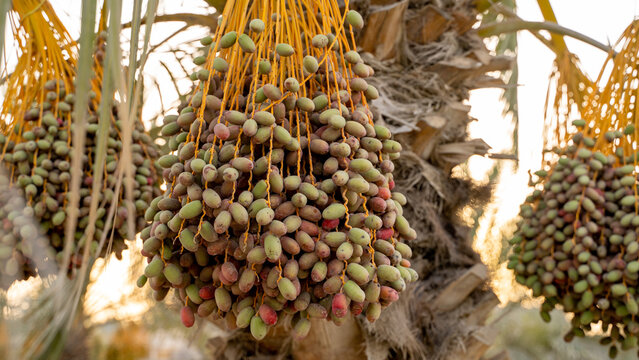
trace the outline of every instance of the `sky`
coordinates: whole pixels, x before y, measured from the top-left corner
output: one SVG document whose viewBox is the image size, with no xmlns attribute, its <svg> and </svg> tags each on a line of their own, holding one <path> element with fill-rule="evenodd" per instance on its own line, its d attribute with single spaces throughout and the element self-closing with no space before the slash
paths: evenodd
<svg viewBox="0 0 639 360">
<path fill-rule="evenodd" d="M 536 170 L 540 163 L 544 100 L 554 55 L 529 33 L 522 32 L 518 35 L 519 51 L 519 100 L 520 132 L 519 143 L 520 147 L 519 170 L 512 174 L 513 161 L 507 161 L 502 179 L 495 190 L 494 202 L 486 211 L 495 215 L 497 226 L 489 233 L 485 221 L 480 228 L 475 246 L 481 253 L 484 261 L 491 264 L 500 250 L 498 245 L 501 241 L 499 230 L 516 216 L 519 205 L 527 194 L 528 170 Z M 603 43 L 614 43 L 625 28 L 639 12 L 639 0 L 550 0 L 560 24 L 587 35 Z M 124 261 L 111 261 L 107 264 L 106 273 L 98 277 L 98 272 L 94 271 L 96 282 L 89 291 L 88 296 L 94 321 L 103 321 L 113 317 L 137 317 L 144 311 L 145 305 L 138 302 L 128 302 L 114 315 L 111 305 L 121 301 L 135 290 L 128 280 L 128 267 L 133 259 L 128 252 Z M 502 114 L 503 105 L 500 101 L 501 89 L 484 89 L 472 91 L 469 103 L 472 107 L 471 115 L 478 120 L 470 125 L 470 136 L 483 139 L 498 153 L 509 153 L 512 127 L 511 120 Z M 572 39 L 566 39 L 568 46 L 580 59 L 584 69 L 591 78 L 596 78 L 606 56 L 601 50 Z M 148 80 L 147 89 L 154 87 L 154 81 L 165 83 L 171 79 L 159 62 L 173 62 L 173 56 L 163 51 L 150 57 L 147 66 Z M 68 6 L 69 0 L 50 0 L 56 9 L 62 9 L 61 17 L 73 36 L 77 38 L 79 31 L 80 6 Z M 161 0 L 158 14 L 182 12 L 186 6 L 190 12 L 206 13 L 200 0 Z M 470 159 L 467 169 L 472 177 L 478 181 L 487 181 L 487 172 L 494 165 L 494 160 L 475 156 Z M 502 269 L 495 272 L 493 284 L 503 302 L 518 296 L 505 290 L 510 284 L 510 274 Z M 541 21 L 542 17 L 535 0 L 518 0 L 518 15 L 526 20 Z M 161 108 L 160 95 L 155 89 L 147 95 L 142 117 L 148 119 L 159 113 Z M 154 28 L 151 42 L 153 45 L 182 26 L 178 24 L 164 23 Z M 173 86 L 162 88 L 162 101 L 166 104 L 175 100 L 178 94 Z M 207 32 L 201 29 L 175 38 L 175 42 L 183 42 L 200 38 Z M 127 22 L 130 18 L 131 4 L 124 0 L 123 20 Z M 184 93 L 190 88 L 188 79 L 177 86 Z M 186 75 L 182 69 L 171 66 L 177 77 Z M 16 295 L 23 293 L 26 289 L 16 288 Z"/>
<path fill-rule="evenodd" d="M 495 189 L 494 201 L 486 212 L 495 214 L 495 226 L 490 233 L 485 220 L 478 231 L 475 247 L 480 252 L 485 263 L 492 264 L 499 253 L 502 236 L 500 230 L 511 231 L 506 225 L 517 215 L 519 207 L 528 193 L 528 170 L 537 171 L 541 163 L 542 135 L 545 97 L 555 55 L 528 32 L 519 32 L 518 37 L 518 52 L 519 81 L 518 92 L 519 120 L 519 167 L 516 173 L 512 173 L 513 161 L 507 161 L 502 179 Z M 639 0 L 550 0 L 559 24 L 588 36 L 604 44 L 614 44 L 625 29 L 639 13 Z M 500 102 L 501 89 L 483 89 L 472 91 L 469 103 L 472 107 L 471 115 L 478 120 L 470 125 L 470 136 L 484 139 L 496 153 L 510 153 L 512 125 L 510 117 L 502 116 L 503 106 Z M 596 79 L 606 58 L 605 52 L 574 39 L 566 38 L 567 47 L 581 60 L 582 68 L 591 79 Z M 501 301 L 513 300 L 521 294 L 510 290 L 511 276 L 503 267 L 492 278 Z M 468 163 L 469 174 L 477 181 L 487 181 L 487 173 L 494 164 L 494 160 L 473 156 Z M 517 13 L 521 18 L 531 21 L 544 21 L 535 0 L 517 0 Z"/>
</svg>

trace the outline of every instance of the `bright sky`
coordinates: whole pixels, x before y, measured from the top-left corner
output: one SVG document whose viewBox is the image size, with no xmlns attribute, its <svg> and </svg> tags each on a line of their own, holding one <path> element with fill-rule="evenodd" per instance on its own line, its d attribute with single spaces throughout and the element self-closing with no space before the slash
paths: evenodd
<svg viewBox="0 0 639 360">
<path fill-rule="evenodd" d="M 479 250 L 485 262 L 491 263 L 500 250 L 501 235 L 499 230 L 508 230 L 500 226 L 508 222 L 517 215 L 519 206 L 529 192 L 527 170 L 538 170 L 541 163 L 543 112 L 549 77 L 555 55 L 528 32 L 520 32 L 518 36 L 518 45 L 519 85 L 518 89 L 519 107 L 519 169 L 516 174 L 512 174 L 512 168 L 508 169 L 501 179 L 507 179 L 499 184 L 494 194 L 495 201 L 488 211 L 496 211 L 496 225 L 491 233 L 487 233 L 486 225 L 480 228 L 475 246 Z M 604 44 L 615 43 L 621 34 L 639 12 L 639 1 L 631 0 L 550 0 L 559 24 L 595 39 Z M 498 89 L 473 90 L 470 100 L 472 106 L 471 115 L 479 120 L 470 126 L 471 136 L 484 139 L 497 152 L 510 153 L 512 125 L 510 118 L 504 118 L 502 114 L 503 106 L 499 101 L 502 91 Z M 592 79 L 596 79 L 606 56 L 604 52 L 589 45 L 573 39 L 566 38 L 569 49 L 579 57 L 583 66 L 582 68 Z M 523 19 L 533 21 L 544 21 L 535 0 L 517 0 L 517 12 Z M 486 173 L 494 165 L 492 160 L 475 156 L 469 160 L 469 169 L 473 178 L 482 181 L 487 179 Z M 498 291 L 510 285 L 511 274 L 502 269 L 495 274 L 494 283 L 502 301 L 516 298 L 517 294 L 512 294 L 512 290 Z"/>
</svg>

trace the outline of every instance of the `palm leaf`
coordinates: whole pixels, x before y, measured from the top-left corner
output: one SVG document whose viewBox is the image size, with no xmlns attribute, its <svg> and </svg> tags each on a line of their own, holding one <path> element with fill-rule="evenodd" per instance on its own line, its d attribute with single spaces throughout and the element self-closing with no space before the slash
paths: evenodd
<svg viewBox="0 0 639 360">
<path fill-rule="evenodd" d="M 498 41 L 495 47 L 495 54 L 500 55 L 509 55 L 515 58 L 512 69 L 502 72 L 501 76 L 506 85 L 500 100 L 504 103 L 503 116 L 510 115 L 513 126 L 512 139 L 512 154 L 518 159 L 519 140 L 518 135 L 519 131 L 518 97 L 518 68 L 516 59 L 518 46 L 517 33 L 498 34 Z M 471 230 L 471 235 L 476 244 L 490 240 L 495 230 L 502 233 L 502 229 L 497 229 L 499 212 L 498 207 L 490 205 L 486 207 L 477 207 L 471 214 L 472 225 Z M 496 161 L 493 166 L 488 172 L 488 184 L 497 184 L 501 182 L 501 178 L 508 176 L 517 170 L 518 161 L 513 162 L 513 167 L 505 166 L 503 161 Z M 496 6 L 485 6 L 486 11 L 482 12 L 482 21 L 480 26 L 497 23 L 500 13 Z M 515 0 L 502 0 L 497 2 L 503 8 L 514 12 L 516 7 Z M 501 256 L 494 254 L 489 265 L 499 264 L 502 260 Z M 501 249 L 505 248 L 504 240 L 501 241 Z"/>
<path fill-rule="evenodd" d="M 512 138 L 513 144 L 512 152 L 518 158 L 518 131 L 519 125 L 517 88 L 518 80 L 518 70 L 516 58 L 517 50 L 517 32 L 498 34 L 498 41 L 495 47 L 495 53 L 498 55 L 507 55 L 516 56 L 512 69 L 504 72 L 502 76 L 506 84 L 506 86 L 501 98 L 505 105 L 504 111 L 504 115 L 511 115 L 514 128 Z M 490 5 L 482 15 L 481 27 L 490 24 L 497 23 L 500 13 L 497 7 Z M 515 0 L 501 0 L 494 3 L 499 3 L 501 7 L 514 12 L 516 7 Z"/>
<path fill-rule="evenodd" d="M 129 77 L 126 89 L 128 92 L 127 102 L 128 110 L 124 115 L 122 120 L 124 129 L 123 134 L 123 153 L 121 165 L 126 166 L 125 171 L 125 181 L 127 192 L 127 202 L 129 219 L 127 223 L 129 227 L 129 233 L 132 239 L 134 237 L 136 220 L 135 215 L 135 207 L 133 199 L 134 185 L 133 187 L 135 169 L 132 165 L 131 156 L 132 131 L 134 127 L 135 122 L 139 121 L 138 115 L 139 113 L 140 97 L 142 96 L 143 82 L 142 75 L 148 54 L 151 31 L 158 5 L 158 0 L 148 0 L 147 7 L 145 26 L 144 42 L 141 55 L 138 62 L 138 47 L 139 31 L 133 34 L 134 27 L 132 27 L 131 49 L 129 56 Z M 137 1 L 133 11 L 133 23 L 141 24 L 141 1 L 138 9 Z M 139 75 L 137 79 L 134 77 L 139 70 Z"/>
<path fill-rule="evenodd" d="M 94 1 L 84 0 L 82 6 L 82 24 L 79 42 L 80 46 L 78 68 L 76 79 L 76 94 L 73 123 L 74 127 L 72 143 L 72 154 L 70 192 L 69 207 L 67 208 L 66 239 L 63 264 L 69 264 L 72 249 L 71 248 L 76 230 L 80 198 L 79 191 L 83 176 L 82 156 L 85 152 L 86 127 L 89 102 L 89 92 L 91 88 L 91 81 L 93 62 L 93 44 L 95 36 L 95 27 L 96 5 Z M 59 276 L 63 276 L 67 269 L 62 267 Z M 86 257 L 85 262 L 88 258 L 88 245 L 85 249 Z"/>
<path fill-rule="evenodd" d="M 127 222 L 129 238 L 133 238 L 135 234 L 136 212 L 133 197 L 133 187 L 135 169 L 132 164 L 132 133 L 135 122 L 139 120 L 137 116 L 139 103 L 136 99 L 141 93 L 142 82 L 134 78 L 137 71 L 142 74 L 144 61 L 140 61 L 138 66 L 138 51 L 139 29 L 142 22 L 141 13 L 142 2 L 138 1 L 134 4 L 131 25 L 131 38 L 128 72 L 126 80 L 120 62 L 120 47 L 112 51 L 117 51 L 117 55 L 112 56 L 108 64 L 108 72 L 113 80 L 114 90 L 119 93 L 123 100 L 117 104 L 122 131 L 121 135 L 123 144 L 117 171 L 118 179 L 115 191 L 115 197 L 120 198 L 122 184 L 124 184 L 128 218 Z M 113 39 L 108 42 L 112 44 L 119 44 L 118 38 L 121 27 L 118 16 L 118 22 L 114 21 L 109 25 L 109 40 L 113 35 Z M 147 7 L 147 15 L 145 24 L 152 24 L 157 8 L 157 0 L 149 0 Z M 146 58 L 151 26 L 147 25 L 145 35 L 145 43 L 141 60 Z M 120 11 L 122 4 L 121 0 L 112 0 L 111 5 Z"/>
<path fill-rule="evenodd" d="M 80 185 L 84 177 L 82 162 L 82 156 L 85 151 L 86 130 L 93 62 L 93 45 L 95 34 L 96 5 L 94 1 L 84 0 L 82 6 L 82 25 L 79 43 L 80 47 L 77 75 L 75 79 L 76 87 L 73 140 L 71 175 L 69 204 L 67 208 L 66 239 L 65 243 L 63 264 L 69 264 L 76 230 L 80 199 L 79 194 Z M 42 359 L 59 357 L 62 351 L 68 330 L 75 315 L 80 299 L 86 288 L 86 277 L 91 267 L 89 245 L 84 247 L 82 267 L 78 271 L 78 277 L 69 282 L 72 289 L 70 293 L 54 293 L 56 301 L 54 303 L 55 310 L 51 324 L 43 333 L 43 341 L 38 353 L 34 353 L 34 357 Z M 66 278 L 67 266 L 61 266 L 56 283 L 67 282 Z"/>
<path fill-rule="evenodd" d="M 98 111 L 98 137 L 95 150 L 96 154 L 93 165 L 94 180 L 91 191 L 92 191 L 89 218 L 89 226 L 87 230 L 87 236 L 94 234 L 97 217 L 97 213 L 99 194 L 102 190 L 102 186 L 106 161 L 106 154 L 108 135 L 111 129 L 111 124 L 113 120 L 112 113 L 112 108 L 113 100 L 111 95 L 114 91 L 113 66 L 119 64 L 119 34 L 117 31 L 117 24 L 119 24 L 120 11 L 111 11 L 111 15 L 109 18 L 110 24 L 108 28 L 106 43 L 107 44 L 104 63 L 106 65 L 102 77 L 101 92 L 102 96 Z M 106 24 L 107 14 L 112 7 L 111 2 L 106 2 L 102 12 L 100 30 L 107 28 Z M 98 247 L 100 252 L 104 246 L 108 232 L 104 232 Z M 109 208 L 109 214 L 107 221 L 111 220 L 113 215 L 113 211 L 116 205 L 112 203 Z M 118 44 L 118 46 L 108 45 L 113 43 Z M 107 258 L 111 252 L 107 251 Z M 110 228 L 110 225 L 104 228 Z"/>
</svg>

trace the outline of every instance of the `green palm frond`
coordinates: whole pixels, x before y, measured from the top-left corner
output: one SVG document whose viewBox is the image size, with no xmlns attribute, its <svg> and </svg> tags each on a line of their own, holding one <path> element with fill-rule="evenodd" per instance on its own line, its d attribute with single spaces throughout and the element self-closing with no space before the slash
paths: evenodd
<svg viewBox="0 0 639 360">
<path fill-rule="evenodd" d="M 514 56 L 515 60 L 512 69 L 504 72 L 502 76 L 506 86 L 501 98 L 505 106 L 504 111 L 504 115 L 511 115 L 513 125 L 512 144 L 512 151 L 514 156 L 518 158 L 518 132 L 519 126 L 518 103 L 517 89 L 518 81 L 518 68 L 516 59 L 517 49 L 517 33 L 513 32 L 498 34 L 498 41 L 495 47 L 495 51 L 496 55 L 507 55 Z M 486 9 L 482 15 L 481 27 L 491 24 L 499 23 L 499 19 L 503 16 L 496 6 L 485 6 Z M 501 7 L 513 12 L 517 9 L 515 0 L 500 0 L 494 1 L 492 5 L 498 3 Z"/>
<path fill-rule="evenodd" d="M 518 44 L 516 33 L 505 33 L 499 35 L 495 50 L 496 55 L 507 55 L 515 57 L 512 69 L 502 72 L 501 77 L 506 85 L 500 99 L 504 103 L 503 115 L 506 116 L 510 115 L 513 127 L 513 131 L 511 135 L 512 141 L 512 154 L 518 159 L 519 140 L 518 139 L 519 122 L 518 105 L 518 68 L 516 58 Z M 492 209 L 488 211 L 484 208 L 477 208 L 472 215 L 472 225 L 471 230 L 472 238 L 475 239 L 480 226 L 486 226 L 487 230 L 486 234 L 491 234 L 497 225 L 497 212 Z M 493 6 L 487 6 L 482 14 L 482 20 L 481 25 L 497 23 L 504 16 Z M 501 176 L 504 175 L 504 165 L 503 161 L 496 161 L 488 173 L 488 180 L 490 184 L 498 183 Z M 516 7 L 515 0 L 502 0 L 498 2 L 502 7 L 514 12 Z M 516 171 L 518 162 L 514 162 L 514 166 L 512 171 Z M 501 256 L 499 259 L 495 259 L 498 263 L 502 261 Z M 500 247 L 504 248 L 503 240 Z"/>
<path fill-rule="evenodd" d="M 93 64 L 93 45 L 95 37 L 96 2 L 89 0 L 85 0 L 82 4 L 82 20 L 81 33 L 79 42 L 80 46 L 77 75 L 75 79 L 76 83 L 76 91 L 74 121 L 74 129 L 72 143 L 72 159 L 69 206 L 67 212 L 66 234 L 63 265 L 70 263 L 80 204 L 79 189 L 84 177 L 82 162 L 82 156 L 85 152 L 86 129 Z M 25 358 L 29 358 L 32 352 L 35 359 L 58 358 L 63 350 L 68 330 L 75 315 L 83 294 L 86 289 L 86 279 L 92 264 L 90 259 L 89 246 L 84 246 L 82 267 L 77 271 L 77 277 L 72 280 L 66 280 L 67 266 L 61 267 L 57 278 L 48 290 L 60 290 L 60 287 L 68 287 L 70 291 L 66 292 L 55 291 L 52 295 L 53 299 L 53 309 L 51 322 L 49 326 L 45 327 L 39 337 L 43 341 L 34 343 L 42 346 L 35 346 L 25 349 Z"/>
</svg>

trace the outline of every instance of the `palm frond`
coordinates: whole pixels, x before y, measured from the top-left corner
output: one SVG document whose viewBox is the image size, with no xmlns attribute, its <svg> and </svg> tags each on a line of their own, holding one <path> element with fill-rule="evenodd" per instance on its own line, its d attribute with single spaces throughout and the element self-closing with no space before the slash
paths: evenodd
<svg viewBox="0 0 639 360">
<path fill-rule="evenodd" d="M 87 121 L 90 100 L 89 93 L 92 87 L 92 72 L 94 65 L 93 45 L 95 41 L 95 20 L 97 12 L 96 1 L 84 0 L 82 4 L 81 32 L 79 43 L 80 47 L 78 65 L 78 72 L 76 78 L 76 90 L 73 141 L 73 153 L 71 173 L 71 186 L 70 207 L 68 213 L 69 219 L 67 223 L 66 236 L 67 244 L 70 248 L 76 232 L 77 220 L 80 199 L 79 194 L 80 185 L 84 177 L 82 162 L 82 156 L 85 152 L 85 145 Z M 85 292 L 88 275 L 93 263 L 90 252 L 91 246 L 86 245 L 83 250 L 82 259 L 82 266 L 79 270 L 71 302 L 67 302 L 67 306 L 71 307 L 70 315 L 66 329 L 70 327 L 74 318 L 82 296 Z M 87 235 L 85 239 L 90 242 L 93 237 Z M 65 276 L 61 271 L 59 277 Z"/>
<path fill-rule="evenodd" d="M 516 57 L 512 69 L 501 73 L 506 86 L 501 98 L 505 105 L 504 111 L 504 115 L 511 115 L 513 125 L 512 144 L 512 153 L 518 158 L 518 132 L 519 126 L 517 86 L 518 84 L 518 70 L 516 58 L 518 42 L 517 41 L 517 33 L 512 32 L 498 34 L 498 41 L 495 47 L 495 51 L 496 55 L 510 55 Z M 498 18 L 503 17 L 499 9 L 507 9 L 514 12 L 516 8 L 515 0 L 502 0 L 497 2 L 501 7 L 491 6 L 486 8 L 488 9 L 482 14 L 482 20 L 480 28 L 490 24 L 498 23 Z"/>
<path fill-rule="evenodd" d="M 96 133 L 101 135 L 97 137 L 97 141 L 95 147 L 95 157 L 93 165 L 93 169 L 94 179 L 91 190 L 91 200 L 89 214 L 89 227 L 87 231 L 87 236 L 92 235 L 95 230 L 95 222 L 97 219 L 97 213 L 99 198 L 99 194 L 102 190 L 104 171 L 106 164 L 106 154 L 108 135 L 111 130 L 111 124 L 113 120 L 112 111 L 113 101 L 112 96 L 102 96 L 98 111 L 98 130 Z M 114 61 L 112 59 L 119 56 L 119 34 L 109 30 L 106 37 L 106 44 L 118 44 L 118 46 L 107 46 L 104 61 L 106 65 L 103 69 L 101 81 L 101 94 L 113 94 L 114 90 L 113 78 L 110 64 Z M 105 3 L 102 12 L 99 28 L 101 30 L 107 28 L 106 24 L 108 11 L 110 8 L 108 3 Z M 102 236 L 98 245 L 98 253 L 101 253 L 107 238 L 108 231 L 105 231 Z M 109 21 L 119 23 L 119 13 L 112 13 L 110 17 Z M 108 220 L 112 219 L 112 212 L 109 211 Z M 114 209 L 116 205 L 112 203 L 109 208 Z M 107 251 L 107 258 L 111 252 Z"/>
<path fill-rule="evenodd" d="M 145 20 L 145 34 L 142 52 L 138 60 L 139 27 L 142 22 L 141 2 L 134 4 L 132 18 L 132 32 L 129 57 L 128 78 L 126 82 L 123 76 L 116 80 L 116 89 L 122 94 L 126 94 L 125 101 L 120 102 L 119 109 L 122 125 L 122 137 L 123 147 L 121 156 L 122 160 L 119 164 L 120 172 L 120 179 L 124 182 L 126 193 L 126 202 L 128 217 L 127 225 L 129 233 L 132 239 L 135 233 L 136 219 L 135 215 L 136 211 L 133 197 L 135 169 L 132 164 L 132 153 L 131 149 L 134 124 L 140 120 L 138 116 L 140 112 L 140 99 L 144 85 L 141 77 L 144 69 L 148 53 L 151 30 L 158 4 L 157 0 L 148 0 Z M 137 27 L 138 31 L 133 31 Z"/>
<path fill-rule="evenodd" d="M 513 56 L 515 60 L 511 69 L 502 72 L 501 77 L 506 85 L 500 99 L 504 105 L 503 113 L 504 117 L 510 115 L 513 128 L 511 136 L 512 142 L 511 153 L 517 160 L 519 156 L 519 141 L 518 84 L 517 47 L 518 49 L 517 32 L 499 34 L 495 49 L 496 55 L 506 55 Z M 475 244 L 489 241 L 498 226 L 498 218 L 500 214 L 496 206 L 490 205 L 474 209 L 471 218 L 472 222 L 471 235 Z M 501 180 L 517 171 L 518 162 L 514 160 L 512 167 L 504 165 L 504 161 L 495 161 L 493 166 L 488 172 L 488 184 L 502 184 Z M 480 27 L 498 22 L 503 16 L 496 6 L 487 6 L 482 15 L 482 20 Z M 514 12 L 516 7 L 515 0 L 502 0 L 497 2 L 501 8 Z M 503 261 L 499 255 L 493 253 L 493 258 L 488 261 L 493 267 Z M 496 242 L 494 247 L 499 246 L 504 249 L 503 239 L 500 243 Z M 499 229 L 499 233 L 504 232 Z"/>
<path fill-rule="evenodd" d="M 77 277 L 70 281 L 66 279 L 67 268 L 71 261 L 71 252 L 73 251 L 80 201 L 79 190 L 84 177 L 82 162 L 85 149 L 86 130 L 93 63 L 93 45 L 95 34 L 96 5 L 94 1 L 84 0 L 82 6 L 82 25 L 80 39 L 80 48 L 75 81 L 76 96 L 74 103 L 75 110 L 73 121 L 72 157 L 70 191 L 69 203 L 66 209 L 67 214 L 65 247 L 63 253 L 64 259 L 57 278 L 48 290 L 54 289 L 59 290 L 59 286 L 68 286 L 70 291 L 62 293 L 57 291 L 52 294 L 54 299 L 51 325 L 41 332 L 41 347 L 26 348 L 26 355 L 35 349 L 40 350 L 33 353 L 33 357 L 42 359 L 59 357 L 63 349 L 68 330 L 75 316 L 82 295 L 86 288 L 86 277 L 91 267 L 90 254 L 90 246 L 84 246 L 82 266 L 77 270 Z"/>
<path fill-rule="evenodd" d="M 74 105 L 74 110 L 72 148 L 70 192 L 69 203 L 67 210 L 66 234 L 63 264 L 69 264 L 79 213 L 80 199 L 79 190 L 84 177 L 82 162 L 85 151 L 86 128 L 89 103 L 89 92 L 91 88 L 91 74 L 93 66 L 93 46 L 95 35 L 95 27 L 96 5 L 94 1 L 84 0 L 82 6 L 82 24 L 80 38 L 80 45 L 78 65 L 78 71 L 75 79 L 76 83 L 76 93 Z M 59 276 L 64 276 L 67 269 L 62 267 Z M 85 246 L 86 261 L 89 255 L 88 250 L 90 246 Z"/>
</svg>

